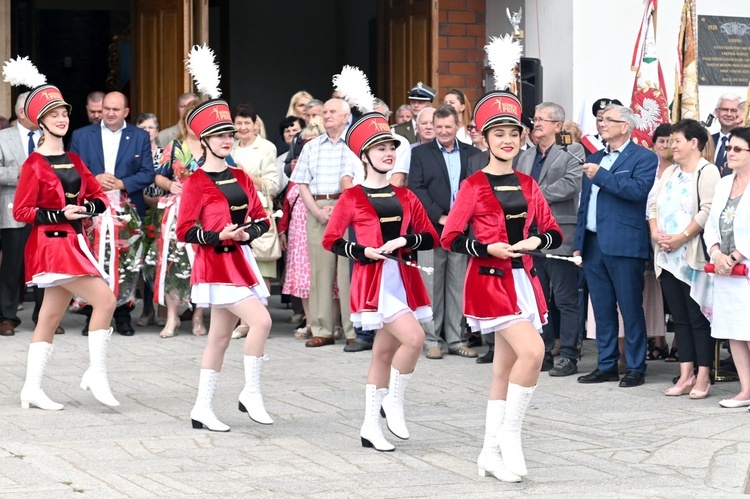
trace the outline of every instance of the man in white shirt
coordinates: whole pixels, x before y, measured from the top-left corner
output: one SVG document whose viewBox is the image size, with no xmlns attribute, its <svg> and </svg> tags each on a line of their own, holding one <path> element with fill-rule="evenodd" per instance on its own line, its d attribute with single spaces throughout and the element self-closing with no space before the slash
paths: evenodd
<svg viewBox="0 0 750 499">
<path fill-rule="evenodd" d="M 333 299 L 333 282 L 338 270 L 338 280 L 342 325 L 349 345 L 355 341 L 354 329 L 350 319 L 348 259 L 338 257 L 334 254 L 324 250 L 321 243 L 330 215 L 341 193 L 340 181 L 346 172 L 355 170 L 353 163 L 359 161 L 345 143 L 344 132 L 350 113 L 349 105 L 343 100 L 335 98 L 325 102 L 323 114 L 325 134 L 309 141 L 304 146 L 290 180 L 300 185 L 300 198 L 308 210 L 306 225 L 311 272 L 311 282 L 308 324 L 312 327 L 313 338 L 306 342 L 306 347 L 317 347 L 335 344 L 334 334 L 335 322 Z"/>
<path fill-rule="evenodd" d="M 15 111 L 18 118 L 16 125 L 0 131 L 0 248 L 2 252 L 2 261 L 0 265 L 0 336 L 10 336 L 14 334 L 14 329 L 21 322 L 17 315 L 19 296 L 19 284 L 23 270 L 24 248 L 32 226 L 14 221 L 11 208 L 15 195 L 22 165 L 36 147 L 41 134 L 37 126 L 29 120 L 24 111 L 24 105 L 28 92 L 18 95 L 15 107 Z"/>
</svg>

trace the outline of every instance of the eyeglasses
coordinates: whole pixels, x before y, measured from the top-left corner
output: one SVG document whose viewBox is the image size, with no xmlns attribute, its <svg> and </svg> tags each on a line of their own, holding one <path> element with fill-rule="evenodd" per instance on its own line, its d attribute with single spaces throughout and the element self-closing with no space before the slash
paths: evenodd
<svg viewBox="0 0 750 499">
<path fill-rule="evenodd" d="M 624 120 L 618 120 L 610 118 L 606 117 L 608 118 L 597 119 L 597 123 L 604 123 L 610 124 L 614 123 L 623 124 L 628 122 Z"/>
<path fill-rule="evenodd" d="M 540 118 L 535 117 L 531 119 L 532 124 L 535 123 L 540 122 L 538 123 L 545 122 L 553 123 L 557 123 L 561 122 L 557 120 L 552 120 L 541 118 Z"/>
<path fill-rule="evenodd" d="M 466 128 L 467 130 L 471 132 L 477 130 L 477 127 L 474 125 L 468 125 Z"/>
<path fill-rule="evenodd" d="M 739 109 L 737 108 L 725 108 L 719 107 L 721 108 L 716 108 L 717 111 L 722 111 L 720 112 L 731 114 L 735 114 L 739 113 Z"/>
<path fill-rule="evenodd" d="M 739 153 L 743 151 L 747 151 L 750 152 L 750 149 L 740 148 L 742 147 L 736 146 L 728 146 L 726 149 L 727 152 L 734 151 L 732 152 Z"/>
<path fill-rule="evenodd" d="M 140 129 L 147 130 L 155 130 L 159 128 L 156 126 L 139 126 Z"/>
</svg>

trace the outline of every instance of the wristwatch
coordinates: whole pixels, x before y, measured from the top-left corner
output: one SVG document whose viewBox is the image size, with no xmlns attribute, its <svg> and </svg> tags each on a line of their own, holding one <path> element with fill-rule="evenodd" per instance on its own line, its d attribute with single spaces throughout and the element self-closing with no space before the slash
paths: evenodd
<svg viewBox="0 0 750 499">
<path fill-rule="evenodd" d="M 737 263 L 738 261 L 738 260 L 734 255 L 734 253 L 730 253 L 729 256 L 733 263 Z"/>
<path fill-rule="evenodd" d="M 683 233 L 684 236 L 688 239 L 690 239 L 690 234 L 686 229 Z"/>
</svg>

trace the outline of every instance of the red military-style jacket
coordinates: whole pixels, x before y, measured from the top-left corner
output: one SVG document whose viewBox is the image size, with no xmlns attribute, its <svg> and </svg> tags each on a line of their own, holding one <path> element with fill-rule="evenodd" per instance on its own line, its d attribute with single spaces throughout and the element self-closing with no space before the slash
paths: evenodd
<svg viewBox="0 0 750 499">
<path fill-rule="evenodd" d="M 198 223 L 203 230 L 220 232 L 228 225 L 233 224 L 228 200 L 215 184 L 202 169 L 198 169 L 184 182 L 176 231 L 177 239 L 184 242 L 188 231 Z M 224 240 L 217 246 L 196 244 L 197 249 L 191 272 L 191 284 L 209 283 L 253 287 L 258 284 L 260 276 L 255 275 L 244 255 L 241 246 L 234 240 Z M 260 219 L 266 216 L 257 193 L 248 176 L 240 169 L 229 167 L 248 199 L 247 219 L 254 220 Z"/>
<path fill-rule="evenodd" d="M 441 245 L 449 251 L 454 240 L 470 225 L 478 242 L 485 244 L 508 241 L 504 211 L 485 174 L 480 171 L 467 178 L 462 184 L 447 219 L 442 235 Z M 511 260 L 492 257 L 472 257 L 469 262 L 464 287 L 464 315 L 477 319 L 490 319 L 520 313 L 513 278 Z M 562 234 L 541 191 L 532 177 L 516 171 L 522 190 L 528 206 L 523 235 L 527 239 L 532 222 L 536 222 L 540 234 L 554 229 Z M 544 318 L 547 311 L 546 301 L 540 283 L 533 269 L 533 258 L 527 254 L 522 257 L 525 270 L 532 284 L 540 316 Z"/>
<path fill-rule="evenodd" d="M 348 226 L 354 227 L 357 244 L 366 247 L 380 248 L 384 243 L 377 212 L 360 186 L 356 186 L 344 191 L 335 206 L 328 222 L 322 242 L 324 248 L 330 252 L 335 241 L 345 236 Z M 364 264 L 355 259 L 350 291 L 350 312 L 377 311 L 379 304 L 379 298 L 383 261 Z M 432 236 L 434 243 L 432 247 L 437 246 L 439 239 L 423 207 L 416 196 L 406 188 L 394 187 L 394 191 L 403 211 L 400 235 L 428 233 Z M 418 269 L 399 263 L 399 268 L 409 308 L 415 311 L 418 307 L 430 305 L 430 299 Z M 411 249 L 404 247 L 393 253 L 402 259 L 413 260 Z"/>
<path fill-rule="evenodd" d="M 33 152 L 23 164 L 13 205 L 13 216 L 18 221 L 33 225 L 25 249 L 25 280 L 30 283 L 34 276 L 44 273 L 56 273 L 76 276 L 91 275 L 101 276 L 101 272 L 86 254 L 91 254 L 87 239 L 76 232 L 71 224 L 66 220 L 53 224 L 36 224 L 37 209 L 62 210 L 67 204 L 62 184 L 52 168 L 41 154 Z M 68 152 L 68 156 L 81 178 L 81 186 L 76 200 L 78 205 L 82 205 L 87 201 L 99 199 L 107 206 L 109 202 L 100 185 L 88 168 L 77 154 Z"/>
</svg>

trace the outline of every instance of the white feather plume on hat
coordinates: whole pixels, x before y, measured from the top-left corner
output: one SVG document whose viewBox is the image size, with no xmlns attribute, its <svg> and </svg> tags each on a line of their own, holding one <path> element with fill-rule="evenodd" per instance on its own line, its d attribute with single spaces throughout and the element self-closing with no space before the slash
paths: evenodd
<svg viewBox="0 0 750 499">
<path fill-rule="evenodd" d="M 47 83 L 46 76 L 40 73 L 36 67 L 28 57 L 24 57 L 18 56 L 17 59 L 11 59 L 3 64 L 3 72 L 4 81 L 9 83 L 13 86 L 25 86 L 33 89 Z"/>
<path fill-rule="evenodd" d="M 218 99 L 221 95 L 221 90 L 219 89 L 220 77 L 219 67 L 215 62 L 215 56 L 213 50 L 205 44 L 201 46 L 197 45 L 192 47 L 185 62 L 188 71 L 191 75 L 199 92 L 207 96 L 211 99 Z"/>
<path fill-rule="evenodd" d="M 374 97 L 371 93 L 367 77 L 359 68 L 351 66 L 344 66 L 340 74 L 334 75 L 332 81 L 334 86 L 344 100 L 364 113 L 372 112 L 374 107 Z"/>
<path fill-rule="evenodd" d="M 491 42 L 484 47 L 488 57 L 488 62 L 494 74 L 494 82 L 496 90 L 507 90 L 515 80 L 514 70 L 521 57 L 523 48 L 519 41 L 514 41 L 511 35 L 507 35 L 503 37 L 491 37 Z"/>
</svg>

